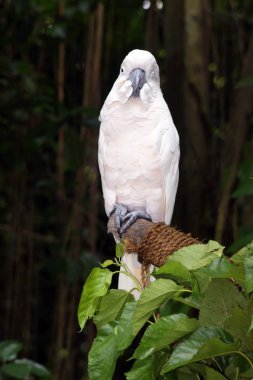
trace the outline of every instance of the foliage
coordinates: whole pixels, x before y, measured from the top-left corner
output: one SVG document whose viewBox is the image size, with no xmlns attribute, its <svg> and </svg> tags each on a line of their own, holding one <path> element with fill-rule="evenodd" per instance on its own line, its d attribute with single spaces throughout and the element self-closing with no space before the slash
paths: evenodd
<svg viewBox="0 0 253 380">
<path fill-rule="evenodd" d="M 88 367 L 90 380 L 109 380 L 113 378 L 118 358 L 124 354 L 124 358 L 131 361 L 133 367 L 125 374 L 127 380 L 150 379 L 161 379 L 185 380 L 192 379 L 215 380 L 230 379 L 245 380 L 253 377 L 253 348 L 252 344 L 253 334 L 253 241 L 230 258 L 223 254 L 224 247 L 214 241 L 210 241 L 206 244 L 193 245 L 179 250 L 169 257 L 164 265 L 152 273 L 157 279 L 144 289 L 137 301 L 133 300 L 132 295 L 122 290 L 107 290 L 112 277 L 117 271 L 109 271 L 108 266 L 120 267 L 120 256 L 100 267 L 93 270 L 85 283 L 79 306 L 78 315 L 80 327 L 83 329 L 88 318 L 92 317 L 97 329 L 97 334 L 90 351 Z M 134 348 L 131 344 L 136 342 L 137 334 L 139 343 Z M 127 267 L 122 269 L 127 273 Z"/>
<path fill-rule="evenodd" d="M 17 341 L 0 341 L 0 361 L 1 365 L 0 370 L 0 379 L 22 379 L 26 380 L 33 379 L 48 379 L 50 375 L 49 371 L 43 366 L 31 360 L 23 358 L 24 359 L 18 359 L 17 356 L 22 348 L 22 344 Z"/>
</svg>

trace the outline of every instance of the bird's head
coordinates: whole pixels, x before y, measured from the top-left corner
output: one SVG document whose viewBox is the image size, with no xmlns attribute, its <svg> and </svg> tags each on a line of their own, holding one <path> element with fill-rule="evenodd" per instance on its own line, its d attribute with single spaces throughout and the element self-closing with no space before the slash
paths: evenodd
<svg viewBox="0 0 253 380">
<path fill-rule="evenodd" d="M 123 61 L 120 68 L 120 72 L 116 82 L 116 87 L 115 89 L 118 93 L 119 99 L 122 99 L 122 103 L 126 102 L 131 98 L 138 98 L 145 104 L 153 102 L 155 95 L 160 87 L 159 68 L 153 55 L 149 51 L 135 49 L 128 54 Z"/>
</svg>

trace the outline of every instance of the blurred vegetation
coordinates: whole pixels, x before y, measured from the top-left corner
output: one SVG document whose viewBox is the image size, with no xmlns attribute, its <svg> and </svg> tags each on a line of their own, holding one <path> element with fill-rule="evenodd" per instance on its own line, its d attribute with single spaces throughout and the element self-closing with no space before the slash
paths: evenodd
<svg viewBox="0 0 253 380">
<path fill-rule="evenodd" d="M 0 342 L 0 360 L 1 364 L 0 371 L 0 379 L 8 379 L 12 378 L 17 379 L 25 379 L 35 378 L 40 378 L 47 379 L 50 375 L 49 371 L 43 366 L 29 359 L 24 358 L 20 359 L 17 359 L 17 354 L 21 351 L 22 347 L 21 343 L 17 341 L 8 340 Z"/>
<path fill-rule="evenodd" d="M 155 54 L 161 69 L 161 85 L 180 135 L 181 147 L 180 181 L 173 223 L 203 239 L 215 238 L 229 246 L 231 254 L 253 238 L 253 141 L 252 137 L 253 73 L 253 4 L 251 0 L 197 0 L 135 1 L 120 2 L 115 0 L 2 0 L 0 10 L 0 214 L 1 247 L 0 285 L 1 291 L 0 338 L 23 341 L 23 355 L 48 367 L 56 380 L 85 379 L 87 355 L 94 333 L 94 327 L 89 325 L 86 335 L 78 334 L 76 312 L 83 281 L 98 261 L 113 254 L 113 240 L 107 236 L 105 216 L 97 166 L 98 111 L 118 73 L 120 63 L 129 50 L 137 47 L 147 49 Z"/>
</svg>

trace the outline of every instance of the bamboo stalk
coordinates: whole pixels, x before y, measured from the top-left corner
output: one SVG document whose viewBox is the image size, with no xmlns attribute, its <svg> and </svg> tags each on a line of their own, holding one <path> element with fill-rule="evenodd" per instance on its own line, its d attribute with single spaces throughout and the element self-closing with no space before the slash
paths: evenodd
<svg viewBox="0 0 253 380">
<path fill-rule="evenodd" d="M 63 380 L 62 375 L 62 359 L 59 355 L 60 351 L 64 346 L 64 337 L 66 316 L 67 298 L 67 289 L 63 278 L 60 278 L 58 290 L 58 295 L 56 303 L 54 330 L 55 334 L 53 346 L 53 364 L 55 380 Z M 58 221 L 59 237 L 62 242 L 63 240 L 65 227 L 66 211 L 64 201 L 65 197 L 64 182 L 64 161 L 65 139 L 64 127 L 62 125 L 59 130 L 58 137 L 57 171 L 56 173 L 57 185 L 57 195 L 59 206 L 59 216 Z M 61 41 L 58 46 L 58 61 L 57 84 L 58 102 L 60 106 L 63 102 L 64 104 L 65 96 L 64 88 L 65 80 L 65 42 Z M 59 0 L 59 16 L 64 18 L 66 4 L 66 0 Z M 65 256 L 66 253 L 63 245 L 60 255 Z"/>
<path fill-rule="evenodd" d="M 84 211 L 82 207 L 85 190 L 86 182 L 83 167 L 83 165 L 81 165 L 76 174 L 75 183 L 75 190 L 73 206 L 71 220 L 72 220 L 71 227 L 71 237 L 72 235 L 71 245 L 69 249 L 69 254 L 73 260 L 78 260 L 81 251 L 82 239 L 82 231 Z M 68 307 L 68 314 L 66 326 L 66 349 L 71 358 L 74 348 L 74 343 L 77 338 L 76 333 L 77 320 L 76 322 L 76 311 L 78 306 L 79 296 L 80 295 L 79 288 L 75 283 L 69 289 L 68 300 L 69 298 Z M 65 368 L 64 375 L 67 380 L 69 379 L 68 375 L 72 374 L 74 370 L 72 360 L 69 359 L 65 364 Z M 80 139 L 84 145 L 84 142 L 86 131 L 84 126 L 82 126 L 80 132 Z M 84 155 L 83 159 L 85 159 L 85 148 L 84 151 Z"/>
<path fill-rule="evenodd" d="M 93 107 L 99 108 L 101 99 L 100 81 L 102 45 L 103 39 L 104 11 L 104 6 L 102 2 L 99 2 L 97 6 L 96 13 L 96 28 L 95 45 L 93 53 L 93 68 L 91 81 L 92 85 L 93 92 L 90 99 Z M 95 254 L 96 252 L 97 229 L 98 199 L 98 185 L 97 160 L 95 154 L 91 158 L 90 166 L 92 173 L 90 186 L 91 208 L 90 206 L 89 219 L 90 245 L 92 253 Z M 89 131 L 90 147 L 95 151 L 97 148 L 97 140 L 98 138 L 97 131 Z"/>
<path fill-rule="evenodd" d="M 227 142 L 225 147 L 224 158 L 225 163 L 223 166 L 223 176 L 229 167 L 230 169 L 229 174 L 226 182 L 224 188 L 219 205 L 218 210 L 215 234 L 215 239 L 222 242 L 224 231 L 226 225 L 230 199 L 237 175 L 237 173 L 241 155 L 245 141 L 247 137 L 247 132 L 249 128 L 249 124 L 247 121 L 247 117 L 252 113 L 253 95 L 253 90 L 250 88 L 236 89 L 235 99 L 230 116 L 230 129 L 231 133 L 226 140 Z M 253 55 L 253 35 L 251 38 L 247 53 L 244 60 L 241 74 L 241 78 L 244 78 L 250 75 L 252 67 Z"/>
<path fill-rule="evenodd" d="M 59 43 L 58 50 L 58 70 L 57 74 L 58 84 L 58 102 L 63 104 L 64 100 L 64 93 L 65 73 L 65 43 L 66 42 L 62 41 Z M 59 3 L 59 16 L 60 18 L 64 17 L 65 12 L 66 2 L 65 0 L 60 0 Z"/>
<path fill-rule="evenodd" d="M 185 0 L 184 5 L 184 24 L 185 30 L 184 43 L 185 74 L 184 103 L 184 133 L 187 143 L 185 146 L 183 158 L 181 164 L 181 175 L 182 181 L 181 185 L 185 194 L 190 194 L 184 200 L 184 228 L 191 229 L 194 234 L 198 235 L 201 224 L 201 218 L 205 201 L 203 194 L 203 186 L 206 182 L 207 152 L 207 140 L 205 132 L 206 127 L 203 129 L 203 118 L 208 123 L 208 103 L 209 99 L 208 88 L 208 73 L 206 69 L 206 57 L 208 45 L 204 43 L 204 33 L 203 26 L 201 22 L 203 18 L 203 1 L 199 0 L 192 2 L 189 0 Z M 198 51 L 198 54 L 192 54 L 192 51 Z"/>
<path fill-rule="evenodd" d="M 97 7 L 96 14 L 96 30 L 95 45 L 93 59 L 93 94 L 92 98 L 93 104 L 93 106 L 98 107 L 100 106 L 101 98 L 100 84 L 101 62 L 102 45 L 103 37 L 104 15 L 104 4 L 101 2 L 99 2 Z"/>
<path fill-rule="evenodd" d="M 89 18 L 88 38 L 87 47 L 86 59 L 85 70 L 83 88 L 84 86 L 83 99 L 83 106 L 89 106 L 91 105 L 91 101 L 92 77 L 93 55 L 94 38 L 95 22 L 95 17 L 94 13 L 92 13 Z"/>
<path fill-rule="evenodd" d="M 32 335 L 33 313 L 33 305 L 32 303 L 34 291 L 33 283 L 34 273 L 34 241 L 31 237 L 27 239 L 23 239 L 22 232 L 21 230 L 21 239 L 25 242 L 27 259 L 27 265 L 24 269 L 26 274 L 24 284 L 25 295 L 24 293 L 25 303 L 22 302 L 25 311 L 23 320 L 23 324 L 24 338 L 26 346 L 25 346 L 27 354 L 30 346 L 31 348 L 32 340 Z M 34 211 L 33 207 L 32 200 L 30 200 L 30 211 L 27 215 L 27 224 L 29 225 L 29 229 L 33 232 L 34 218 Z"/>
</svg>

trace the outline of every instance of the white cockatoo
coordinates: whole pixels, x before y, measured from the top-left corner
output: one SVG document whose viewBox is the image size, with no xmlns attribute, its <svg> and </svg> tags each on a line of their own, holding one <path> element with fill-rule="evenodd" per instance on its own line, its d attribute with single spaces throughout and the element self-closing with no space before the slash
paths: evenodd
<svg viewBox="0 0 253 380">
<path fill-rule="evenodd" d="M 100 126 L 98 158 L 106 213 L 108 217 L 115 210 L 116 225 L 120 235 L 138 218 L 150 219 L 154 222 L 164 222 L 170 225 L 177 190 L 179 173 L 178 166 L 180 154 L 178 134 L 173 122 L 170 112 L 162 94 L 160 87 L 159 68 L 154 57 L 150 52 L 143 50 L 133 50 L 125 57 L 120 68 L 120 72 L 100 112 Z M 122 259 L 127 268 L 141 284 L 141 265 L 137 259 L 137 255 L 125 253 Z M 130 277 L 120 272 L 119 279 L 119 288 L 130 291 L 137 287 Z M 134 290 L 136 299 L 138 294 Z"/>
</svg>

